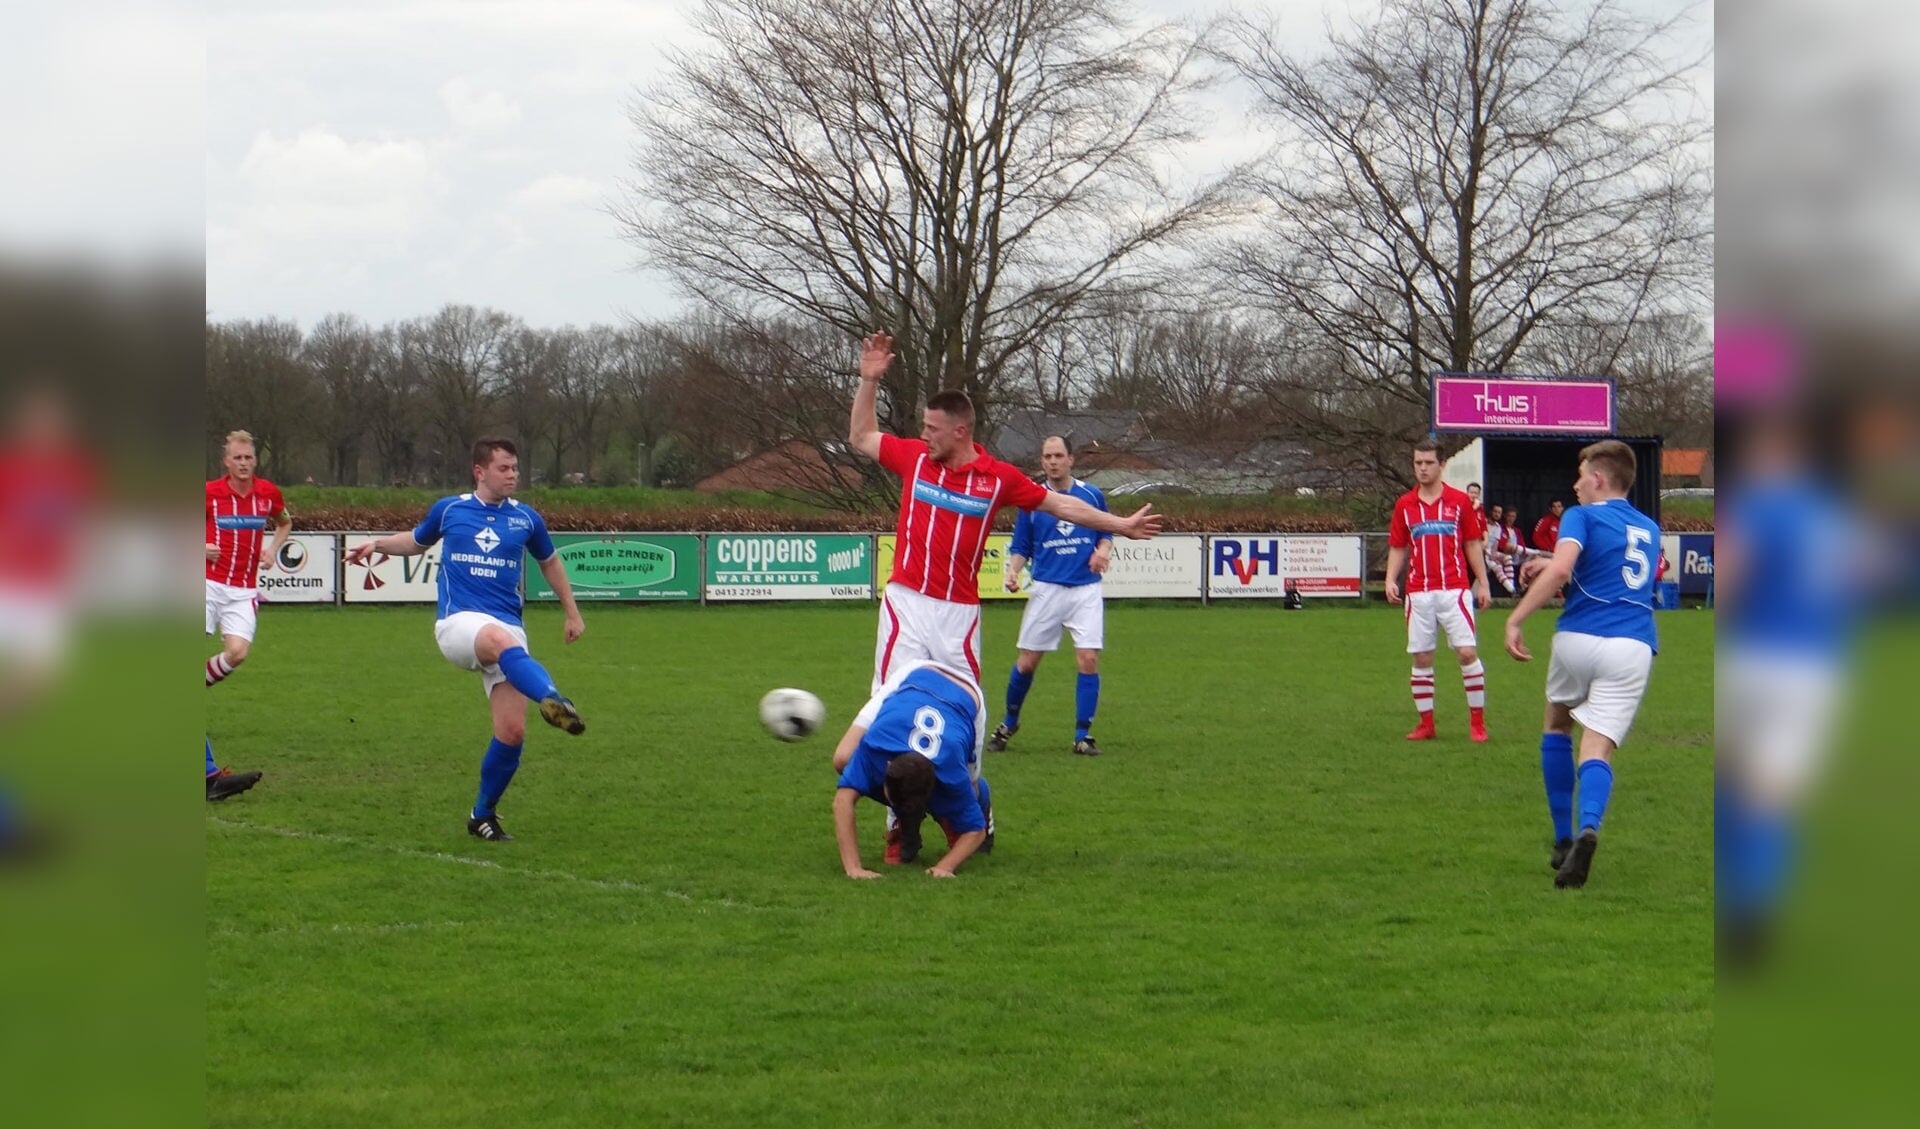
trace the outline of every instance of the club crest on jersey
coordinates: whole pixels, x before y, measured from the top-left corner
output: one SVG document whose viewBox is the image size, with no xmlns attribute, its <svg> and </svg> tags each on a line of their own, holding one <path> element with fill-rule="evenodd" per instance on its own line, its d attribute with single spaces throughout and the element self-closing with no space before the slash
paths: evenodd
<svg viewBox="0 0 1920 1129">
<path fill-rule="evenodd" d="M 482 528 L 474 537 L 475 543 L 484 553 L 492 554 L 501 542 L 500 536 L 492 528 Z"/>
<path fill-rule="evenodd" d="M 1076 527 L 1073 523 L 1064 519 L 1060 519 L 1056 521 L 1057 532 L 1063 537 L 1071 536 Z"/>
<path fill-rule="evenodd" d="M 991 507 L 990 499 L 978 497 L 952 491 L 926 480 L 916 480 L 913 489 L 913 499 L 968 517 L 984 518 L 989 514 Z"/>
</svg>

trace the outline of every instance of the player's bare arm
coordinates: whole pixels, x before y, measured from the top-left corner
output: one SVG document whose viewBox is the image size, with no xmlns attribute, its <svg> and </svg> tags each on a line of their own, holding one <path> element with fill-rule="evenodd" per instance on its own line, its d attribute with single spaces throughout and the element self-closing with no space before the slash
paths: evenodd
<svg viewBox="0 0 1920 1129">
<path fill-rule="evenodd" d="M 1109 538 L 1097 542 L 1094 550 L 1089 559 L 1089 569 L 1097 575 L 1102 575 L 1110 568 L 1113 541 Z"/>
<path fill-rule="evenodd" d="M 1006 559 L 1004 570 L 1004 586 L 1008 592 L 1017 592 L 1019 588 L 1019 577 L 1022 570 L 1027 565 L 1027 558 L 1018 554 L 1011 554 Z"/>
<path fill-rule="evenodd" d="M 1485 540 L 1474 540 L 1464 543 L 1463 550 L 1472 579 L 1472 586 L 1477 606 L 1484 610 L 1491 606 L 1490 587 L 1485 565 Z"/>
<path fill-rule="evenodd" d="M 1106 533 L 1138 540 L 1150 539 L 1160 532 L 1163 521 L 1162 515 L 1152 512 L 1152 505 L 1144 505 L 1133 514 L 1123 517 L 1099 509 L 1071 495 L 1049 491 L 1038 508 L 1042 511 L 1079 525 Z"/>
<path fill-rule="evenodd" d="M 205 542 L 205 558 L 207 562 L 216 562 L 219 558 L 219 546 L 214 542 Z"/>
<path fill-rule="evenodd" d="M 953 878 L 958 867 L 971 856 L 985 840 L 985 830 L 966 832 L 959 836 L 945 855 L 926 872 L 935 878 Z"/>
<path fill-rule="evenodd" d="M 563 631 L 564 642 L 570 644 L 578 640 L 584 633 L 584 623 L 572 590 L 564 562 L 557 552 L 551 557 L 537 563 L 541 573 L 555 593 L 565 612 L 565 621 Z"/>
<path fill-rule="evenodd" d="M 848 878 L 862 880 L 878 879 L 882 875 L 863 866 L 859 853 L 855 820 L 855 806 L 861 795 L 856 789 L 841 788 L 836 791 L 833 804 L 836 839 L 843 869 Z"/>
<path fill-rule="evenodd" d="M 273 563 L 279 559 L 280 551 L 290 538 L 293 522 L 290 512 L 283 508 L 274 518 L 274 536 L 267 550 L 263 555 L 260 564 L 262 571 L 271 568 Z"/>
<path fill-rule="evenodd" d="M 1384 591 L 1389 604 L 1399 604 L 1402 600 L 1402 591 L 1399 580 L 1400 575 L 1406 564 L 1408 556 L 1408 549 L 1401 547 L 1390 547 L 1385 572 Z"/>
<path fill-rule="evenodd" d="M 385 536 L 349 548 L 345 556 L 346 563 L 362 564 L 374 555 L 399 556 L 417 555 L 426 551 L 426 547 L 419 544 L 409 531 Z"/>
<path fill-rule="evenodd" d="M 849 443 L 853 448 L 869 458 L 878 458 L 882 436 L 877 417 L 878 384 L 894 360 L 890 335 L 877 331 L 862 341 L 858 369 L 858 377 L 850 417 Z"/>
<path fill-rule="evenodd" d="M 1534 579 L 1508 619 L 1505 628 L 1505 649 L 1509 655 L 1519 661 L 1530 661 L 1532 657 L 1525 644 L 1522 624 L 1535 611 L 1549 602 L 1570 579 L 1581 548 L 1577 542 L 1561 539 L 1549 561 L 1528 563 Z"/>
<path fill-rule="evenodd" d="M 832 766 L 835 772 L 843 771 L 850 762 L 855 751 L 867 733 L 867 727 L 856 724 L 849 727 L 837 747 L 833 756 Z"/>
</svg>

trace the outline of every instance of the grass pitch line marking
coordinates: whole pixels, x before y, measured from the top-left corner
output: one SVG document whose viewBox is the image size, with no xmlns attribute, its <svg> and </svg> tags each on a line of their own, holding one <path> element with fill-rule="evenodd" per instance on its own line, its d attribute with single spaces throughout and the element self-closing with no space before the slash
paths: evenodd
<svg viewBox="0 0 1920 1129">
<path fill-rule="evenodd" d="M 695 907 L 716 906 L 728 909 L 757 910 L 761 907 L 724 898 L 704 899 L 683 892 L 620 879 L 594 878 L 556 870 L 505 866 L 495 861 L 443 852 L 427 851 L 348 836 L 256 824 L 210 816 L 207 822 L 224 827 L 259 832 L 285 838 L 329 843 L 371 849 L 415 859 L 453 863 L 546 881 L 568 882 L 605 890 L 661 896 Z"/>
</svg>

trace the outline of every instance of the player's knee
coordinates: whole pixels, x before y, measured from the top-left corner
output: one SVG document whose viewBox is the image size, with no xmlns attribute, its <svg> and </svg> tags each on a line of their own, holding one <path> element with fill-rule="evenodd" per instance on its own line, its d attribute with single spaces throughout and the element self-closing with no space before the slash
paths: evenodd
<svg viewBox="0 0 1920 1129">
<path fill-rule="evenodd" d="M 518 645 L 518 641 L 499 626 L 489 625 L 480 629 L 475 635 L 475 654 L 481 663 L 489 665 L 498 661 L 505 651 Z"/>
<path fill-rule="evenodd" d="M 1021 651 L 1017 657 L 1015 667 L 1024 675 L 1032 675 L 1040 664 L 1042 652 L 1030 651 Z"/>
<path fill-rule="evenodd" d="M 223 648 L 223 656 L 230 667 L 237 667 L 246 661 L 250 653 L 250 642 L 236 637 L 229 637 L 226 641 Z"/>
<path fill-rule="evenodd" d="M 1098 672 L 1099 656 L 1099 651 L 1087 649 L 1076 650 L 1076 660 L 1079 674 L 1094 674 Z"/>
<path fill-rule="evenodd" d="M 526 726 L 524 718 L 504 718 L 495 720 L 493 737 L 508 745 L 523 745 L 525 740 Z"/>
<path fill-rule="evenodd" d="M 1472 664 L 1478 660 L 1478 655 L 1477 648 L 1469 647 L 1455 649 L 1460 663 L 1464 666 Z"/>
</svg>

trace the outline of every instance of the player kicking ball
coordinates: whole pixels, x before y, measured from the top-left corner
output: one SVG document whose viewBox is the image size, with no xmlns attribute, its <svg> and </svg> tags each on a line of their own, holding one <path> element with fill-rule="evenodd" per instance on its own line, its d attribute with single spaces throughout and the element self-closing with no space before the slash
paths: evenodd
<svg viewBox="0 0 1920 1129">
<path fill-rule="evenodd" d="M 1506 623 L 1505 650 L 1518 661 L 1531 661 L 1522 630 L 1524 621 L 1567 585 L 1567 597 L 1553 640 L 1546 686 L 1545 723 L 1540 745 L 1542 771 L 1555 840 L 1550 860 L 1558 888 L 1580 888 L 1587 882 L 1614 779 L 1612 757 L 1630 730 L 1646 687 L 1657 646 L 1651 596 L 1661 535 L 1657 525 L 1625 499 L 1637 473 L 1632 449 L 1618 440 L 1604 440 L 1582 449 L 1574 491 L 1580 504 L 1564 514 L 1553 557 L 1527 563 L 1528 590 Z M 1584 728 L 1576 764 L 1572 732 L 1576 720 Z M 1578 797 L 1578 831 L 1573 826 L 1576 789 Z"/>
<path fill-rule="evenodd" d="M 844 871 L 850 879 L 876 879 L 882 875 L 862 866 L 854 810 L 862 796 L 891 808 L 899 820 L 899 862 L 912 862 L 920 851 L 920 823 L 930 813 L 948 836 L 948 852 L 927 871 L 935 878 L 950 878 L 970 856 L 992 850 L 993 834 L 991 790 L 980 774 L 986 719 L 984 697 L 967 672 L 924 660 L 899 666 L 855 718 L 835 751 L 833 765 L 841 773 L 833 804 L 836 839 Z"/>
<path fill-rule="evenodd" d="M 455 666 L 480 673 L 491 711 L 492 739 L 481 762 L 479 791 L 467 823 L 470 835 L 493 842 L 513 839 L 500 824 L 496 808 L 521 763 L 528 703 L 537 703 L 543 720 L 576 736 L 586 728 L 579 712 L 529 651 L 520 588 L 522 553 L 530 553 L 565 610 L 564 641 L 570 645 L 584 634 L 584 625 L 563 563 L 538 512 L 510 497 L 517 485 L 517 449 L 508 439 L 483 437 L 472 446 L 475 491 L 438 500 L 415 529 L 354 546 L 345 556 L 349 564 L 363 564 L 375 555 L 417 555 L 445 539 L 439 573 L 435 638 L 444 657 Z"/>
</svg>

